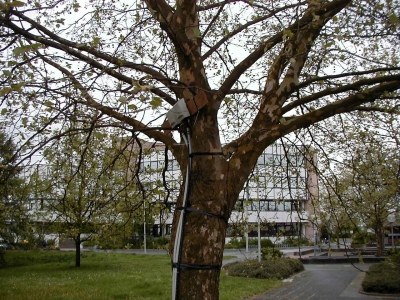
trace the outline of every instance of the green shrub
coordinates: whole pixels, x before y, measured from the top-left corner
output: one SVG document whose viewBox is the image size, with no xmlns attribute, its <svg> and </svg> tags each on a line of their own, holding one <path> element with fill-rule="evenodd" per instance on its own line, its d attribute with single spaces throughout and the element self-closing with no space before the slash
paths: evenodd
<svg viewBox="0 0 400 300">
<path fill-rule="evenodd" d="M 364 292 L 379 293 L 385 293 L 389 294 L 394 293 L 400 293 L 400 275 L 399 277 L 400 268 L 399 264 L 394 263 L 390 260 L 385 261 L 371 265 L 363 281 L 362 285 Z"/>
<path fill-rule="evenodd" d="M 270 247 L 274 247 L 274 245 L 272 241 L 268 239 L 262 239 L 261 242 L 261 247 L 264 248 Z"/>
<path fill-rule="evenodd" d="M 123 240 L 122 238 L 118 237 L 111 237 L 113 238 L 102 239 L 98 241 L 98 247 L 101 249 L 105 249 L 114 250 L 123 248 L 124 245 Z"/>
<path fill-rule="evenodd" d="M 300 245 L 301 246 L 308 246 L 313 245 L 313 242 L 310 242 L 307 238 L 303 238 L 305 237 L 298 239 L 300 238 L 297 237 L 293 238 L 288 238 L 284 240 L 282 244 L 284 244 L 288 246 L 296 247 Z"/>
<path fill-rule="evenodd" d="M 245 248 L 246 244 L 245 239 L 240 239 L 240 241 L 237 237 L 233 237 L 230 241 L 225 247 L 227 249 L 236 249 Z"/>
<path fill-rule="evenodd" d="M 153 238 L 147 239 L 146 243 L 147 248 L 154 249 L 164 250 L 169 251 L 170 239 L 171 238 L 165 237 L 156 237 L 158 238 Z"/>
<path fill-rule="evenodd" d="M 297 272 L 304 270 L 303 264 L 299 260 L 288 258 L 284 258 L 282 259 L 278 259 L 274 261 L 267 261 L 259 262 L 256 260 L 250 260 L 242 262 L 238 262 L 232 263 L 225 265 L 223 269 L 226 271 L 227 275 L 251 278 L 260 278 L 264 279 L 269 278 L 275 278 L 280 279 L 287 278 Z"/>
<path fill-rule="evenodd" d="M 7 265 L 7 263 L 5 259 L 5 250 L 1 249 L 0 250 L 0 268 L 2 267 L 6 267 Z"/>
<path fill-rule="evenodd" d="M 367 240 L 367 234 L 365 233 L 359 232 L 357 232 L 353 234 L 352 241 L 353 244 L 365 244 Z"/>
<path fill-rule="evenodd" d="M 393 249 L 389 249 L 386 254 L 387 255 L 389 260 L 394 263 L 397 264 L 400 268 L 400 249 L 395 248 Z"/>
<path fill-rule="evenodd" d="M 225 245 L 225 248 L 228 249 L 236 249 L 245 248 L 246 246 L 246 240 L 243 238 L 239 239 L 236 237 L 235 237 L 231 239 L 229 243 Z M 265 247 L 273 247 L 274 245 L 272 241 L 268 239 L 261 239 L 260 243 L 262 248 Z M 248 240 L 249 245 L 258 245 L 258 239 L 252 239 L 254 238 Z"/>
<path fill-rule="evenodd" d="M 283 257 L 283 252 L 281 252 L 278 248 L 272 247 L 261 248 L 262 258 L 262 260 L 267 260 L 267 261 L 279 259 Z"/>
</svg>

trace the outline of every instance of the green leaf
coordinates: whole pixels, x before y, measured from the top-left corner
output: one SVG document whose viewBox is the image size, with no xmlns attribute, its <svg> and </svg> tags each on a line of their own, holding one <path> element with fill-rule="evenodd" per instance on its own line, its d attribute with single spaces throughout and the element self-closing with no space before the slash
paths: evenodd
<svg viewBox="0 0 400 300">
<path fill-rule="evenodd" d="M 9 6 L 12 7 L 22 7 L 26 4 L 24 2 L 20 1 L 14 1 L 10 3 Z"/>
<path fill-rule="evenodd" d="M 195 30 L 195 36 L 196 38 L 200 38 L 201 37 L 201 33 L 199 29 L 197 27 Z"/>
<path fill-rule="evenodd" d="M 94 136 L 99 139 L 103 139 L 104 138 L 104 134 L 100 132 L 94 132 Z"/>
<path fill-rule="evenodd" d="M 134 104 L 130 104 L 126 107 L 128 107 L 128 109 L 136 110 L 137 108 L 138 107 Z"/>
<path fill-rule="evenodd" d="M 157 97 L 154 97 L 150 102 L 151 106 L 152 104 L 152 109 L 155 109 L 161 106 L 162 102 L 161 98 Z"/>
<path fill-rule="evenodd" d="M 129 100 L 125 97 L 124 96 L 120 97 L 117 101 L 122 102 L 120 103 L 126 104 L 128 101 Z"/>
<path fill-rule="evenodd" d="M 15 91 L 20 92 L 22 87 L 24 86 L 24 83 L 21 82 L 21 83 L 11 85 L 12 90 Z"/>
<path fill-rule="evenodd" d="M 9 77 L 11 77 L 12 74 L 11 71 L 7 70 L 3 70 L 4 75 L 5 75 Z"/>
<path fill-rule="evenodd" d="M 324 46 L 327 48 L 328 48 L 333 45 L 336 44 L 332 41 L 330 42 L 329 42 Z"/>
<path fill-rule="evenodd" d="M 395 25 L 399 24 L 399 20 L 398 16 L 394 13 L 392 13 L 389 17 L 390 24 L 391 23 Z"/>
<path fill-rule="evenodd" d="M 12 89 L 8 87 L 6 87 L 1 89 L 0 90 L 0 96 L 4 96 L 10 93 L 11 91 L 12 93 Z"/>
<path fill-rule="evenodd" d="M 34 43 L 36 44 L 28 45 L 23 45 L 19 47 L 14 48 L 13 50 L 13 54 L 17 57 L 21 56 L 27 52 L 30 51 L 36 51 L 41 48 L 45 48 L 43 47 L 45 46 L 39 43 Z"/>
<path fill-rule="evenodd" d="M 77 12 L 78 12 L 79 8 L 81 7 L 79 3 L 75 2 L 73 5 L 74 11 Z"/>
<path fill-rule="evenodd" d="M 17 47 L 13 49 L 13 54 L 17 57 L 22 56 L 27 51 L 26 47 L 22 46 L 21 47 Z"/>
<path fill-rule="evenodd" d="M 27 126 L 28 118 L 27 117 L 23 117 L 21 120 L 22 124 L 26 127 Z"/>
<path fill-rule="evenodd" d="M 101 38 L 99 37 L 94 37 L 92 42 L 91 45 L 92 46 L 96 46 L 100 44 Z"/>
<path fill-rule="evenodd" d="M 285 39 L 290 38 L 294 36 L 293 32 L 291 30 L 287 29 L 286 28 L 283 32 L 283 40 L 287 40 Z"/>
</svg>

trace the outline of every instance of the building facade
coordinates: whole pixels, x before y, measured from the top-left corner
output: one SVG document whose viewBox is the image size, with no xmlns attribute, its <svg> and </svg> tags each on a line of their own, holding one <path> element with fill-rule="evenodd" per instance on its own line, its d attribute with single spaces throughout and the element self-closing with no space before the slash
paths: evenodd
<svg viewBox="0 0 400 300">
<path fill-rule="evenodd" d="M 275 144 L 268 147 L 258 159 L 257 164 L 240 195 L 235 208 L 230 218 L 226 243 L 233 237 L 257 237 L 259 231 L 262 238 L 268 238 L 272 240 L 299 237 L 314 241 L 314 231 L 309 221 L 312 198 L 317 196 L 317 175 L 312 171 L 315 160 L 315 155 L 309 153 L 304 146 Z M 153 200 L 164 204 L 164 208 L 155 220 L 152 232 L 153 236 L 165 236 L 171 233 L 173 215 L 177 198 L 182 180 L 179 165 L 171 156 L 166 156 L 162 145 L 152 144 L 150 150 L 143 159 L 141 168 L 142 174 L 150 188 L 162 184 L 168 192 L 168 198 L 165 197 L 165 193 L 161 193 Z"/>
<path fill-rule="evenodd" d="M 282 241 L 287 238 L 300 237 L 314 241 L 314 231 L 309 221 L 311 214 L 311 202 L 317 194 L 317 175 L 312 171 L 315 160 L 314 155 L 310 154 L 304 146 L 275 144 L 268 147 L 260 157 L 252 173 L 240 194 L 233 212 L 230 218 L 226 241 L 229 242 L 233 237 L 240 238 L 244 237 L 255 238 L 260 234 L 261 238 Z M 163 144 L 143 142 L 141 146 L 143 150 L 142 156 L 135 162 L 140 164 L 140 187 L 147 196 L 143 198 L 143 218 L 135 221 L 139 223 L 147 219 L 147 233 L 155 237 L 170 236 L 172 229 L 172 222 L 178 196 L 183 180 L 179 165 L 169 152 L 165 153 Z M 37 188 L 28 203 L 29 208 L 34 222 L 45 224 L 55 222 L 56 214 L 44 211 L 47 202 L 53 200 L 45 193 L 37 193 L 41 189 Z M 49 165 L 35 165 L 25 170 L 25 178 L 36 176 L 43 178 L 51 178 Z M 152 223 L 148 221 L 149 216 L 153 219 Z M 54 239 L 55 235 L 45 237 Z"/>
</svg>

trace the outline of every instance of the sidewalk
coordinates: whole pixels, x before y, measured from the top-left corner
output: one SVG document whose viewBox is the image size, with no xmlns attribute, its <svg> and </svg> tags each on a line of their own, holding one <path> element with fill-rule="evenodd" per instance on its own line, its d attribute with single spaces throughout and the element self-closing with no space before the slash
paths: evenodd
<svg viewBox="0 0 400 300">
<path fill-rule="evenodd" d="M 400 299 L 399 297 L 376 296 L 371 296 L 359 293 L 365 273 L 358 270 L 350 264 L 340 264 L 336 265 L 305 265 L 305 270 L 284 281 L 289 282 L 280 288 L 270 291 L 262 295 L 254 297 L 248 300 L 295 300 L 311 299 L 318 300 L 322 299 L 327 300 L 359 300 Z M 366 271 L 369 268 L 370 264 L 357 264 L 356 267 Z"/>
<path fill-rule="evenodd" d="M 327 300 L 377 300 L 381 299 L 392 300 L 400 300 L 400 297 L 366 295 L 358 292 L 362 289 L 362 282 L 365 276 L 365 271 L 369 268 L 371 264 L 356 264 L 345 263 L 341 264 L 318 264 L 304 265 L 306 270 L 282 281 L 286 283 L 282 287 L 252 298 L 247 300 L 298 300 L 309 299 L 318 300 L 322 299 Z M 236 258 L 223 261 L 223 265 L 236 261 L 241 261 L 247 259 L 257 259 L 257 251 L 253 251 L 246 253 L 244 249 L 238 249 L 236 250 L 225 250 L 224 255 L 237 256 Z M 294 254 L 298 252 L 298 248 L 288 248 L 286 249 L 279 249 L 284 253 L 286 257 L 299 258 L 299 256 Z M 313 247 L 303 247 L 301 251 L 311 251 L 307 254 L 303 254 L 302 257 L 307 258 L 314 255 Z"/>
</svg>

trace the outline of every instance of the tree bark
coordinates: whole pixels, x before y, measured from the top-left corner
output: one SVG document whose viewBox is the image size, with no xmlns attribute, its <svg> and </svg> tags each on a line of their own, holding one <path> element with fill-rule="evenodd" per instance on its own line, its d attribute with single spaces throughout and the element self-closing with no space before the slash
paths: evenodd
<svg viewBox="0 0 400 300">
<path fill-rule="evenodd" d="M 379 257 L 383 256 L 384 249 L 384 245 L 383 234 L 382 227 L 378 227 L 376 231 L 377 250 L 377 254 L 375 254 Z"/>
<path fill-rule="evenodd" d="M 193 128 L 192 150 L 187 209 L 185 213 L 180 256 L 180 265 L 176 266 L 178 271 L 177 299 L 207 299 L 211 300 L 219 299 L 219 281 L 228 220 L 245 180 L 251 171 L 260 153 L 252 153 L 255 149 L 249 148 L 248 155 L 239 160 L 247 167 L 239 169 L 233 166 L 239 162 L 235 160 L 228 160 L 223 153 L 217 132 L 218 130 L 216 119 L 208 115 L 204 119 L 199 115 Z M 174 217 L 172 243 L 175 239 L 176 231 L 183 200 L 183 191 L 181 191 Z"/>
<path fill-rule="evenodd" d="M 210 157 L 193 157 L 193 164 L 194 169 L 191 174 L 188 209 L 185 214 L 182 242 L 182 249 L 180 255 L 181 264 L 178 271 L 177 299 L 219 299 L 219 286 L 220 268 L 222 264 L 223 252 L 227 227 L 227 222 L 231 208 L 229 204 L 232 201 L 225 192 L 229 189 L 224 180 L 217 180 L 217 177 L 223 177 L 224 172 L 216 167 L 219 161 L 223 165 L 224 160 L 220 158 L 208 156 Z M 177 223 L 180 211 L 177 211 L 174 222 Z M 182 204 L 182 199 L 178 202 Z"/>
</svg>

